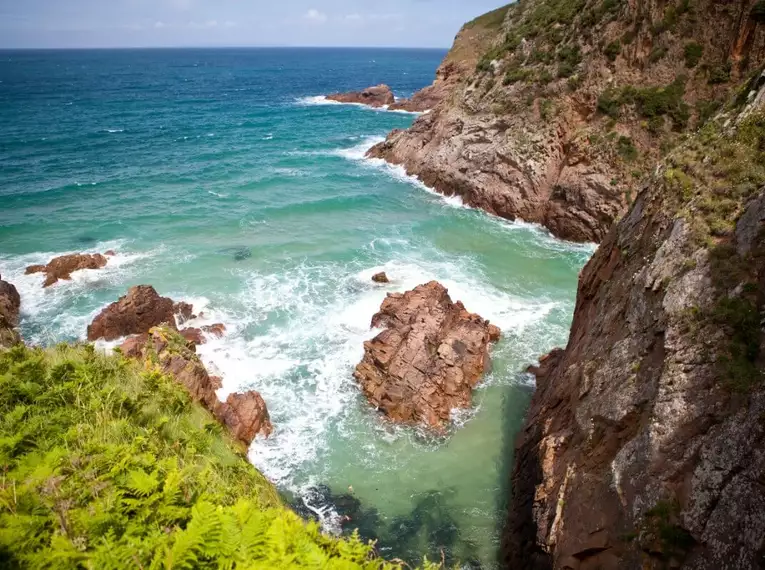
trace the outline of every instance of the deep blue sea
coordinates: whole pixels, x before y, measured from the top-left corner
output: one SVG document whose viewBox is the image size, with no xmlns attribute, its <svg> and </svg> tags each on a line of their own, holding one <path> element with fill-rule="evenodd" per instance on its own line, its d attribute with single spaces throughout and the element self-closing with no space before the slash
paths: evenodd
<svg viewBox="0 0 765 570">
<path fill-rule="evenodd" d="M 22 335 L 34 344 L 83 339 L 91 318 L 134 284 L 151 284 L 162 294 L 191 301 L 204 314 L 198 322 L 225 322 L 230 333 L 199 348 L 206 365 L 224 378 L 224 393 L 251 387 L 262 392 L 276 429 L 271 439 L 253 442 L 249 457 L 300 510 L 318 515 L 329 531 L 360 529 L 364 536 L 377 539 L 382 554 L 416 563 L 423 554 L 472 567 L 494 567 L 508 489 L 513 441 L 530 396 L 530 380 L 522 371 L 540 355 L 567 341 L 578 273 L 594 248 L 560 242 L 536 226 L 499 220 L 435 194 L 397 168 L 363 158 L 366 150 L 392 129 L 409 127 L 415 115 L 327 103 L 323 95 L 386 82 L 402 97 L 430 83 L 445 51 L 355 49 L 188 49 L 182 50 L 0 51 L 0 274 L 17 285 L 22 296 Z M 351 374 L 362 353 L 371 318 L 387 292 L 406 290 L 434 278 L 445 284 L 453 297 L 503 328 L 504 338 L 493 351 L 494 368 L 475 393 L 473 409 L 456 413 L 453 433 L 439 440 L 412 428 L 395 427 L 382 420 L 360 395 Z M 24 276 L 24 267 L 66 252 L 109 250 L 118 254 L 104 270 L 76 272 L 74 279 L 42 290 L 40 275 Z M 384 269 L 393 282 L 383 287 L 371 284 L 370 275 Z"/>
</svg>

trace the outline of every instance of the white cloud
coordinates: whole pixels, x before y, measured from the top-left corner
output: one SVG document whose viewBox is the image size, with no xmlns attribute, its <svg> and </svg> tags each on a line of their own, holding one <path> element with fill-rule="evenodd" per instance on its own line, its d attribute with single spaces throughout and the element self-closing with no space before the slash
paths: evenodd
<svg viewBox="0 0 765 570">
<path fill-rule="evenodd" d="M 346 15 L 344 19 L 349 22 L 358 22 L 363 20 L 362 16 L 356 13 L 352 14 Z"/>
<path fill-rule="evenodd" d="M 154 28 L 159 29 L 166 27 L 166 25 L 164 22 L 160 21 L 156 21 L 154 24 Z"/>
<path fill-rule="evenodd" d="M 316 23 L 325 23 L 327 20 L 327 15 L 315 9 L 310 9 L 303 15 L 304 19 Z"/>
</svg>

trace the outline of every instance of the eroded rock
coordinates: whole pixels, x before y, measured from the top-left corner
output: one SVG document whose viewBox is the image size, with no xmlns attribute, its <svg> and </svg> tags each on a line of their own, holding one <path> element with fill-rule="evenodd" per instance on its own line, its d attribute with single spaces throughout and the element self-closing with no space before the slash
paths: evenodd
<svg viewBox="0 0 765 570">
<path fill-rule="evenodd" d="M 11 346 L 21 341 L 20 337 L 16 329 L 19 323 L 19 317 L 21 300 L 18 292 L 14 285 L 6 281 L 0 280 L 0 346 Z"/>
<path fill-rule="evenodd" d="M 73 272 L 84 269 L 99 269 L 103 267 L 107 264 L 107 258 L 103 255 L 99 253 L 93 254 L 78 254 L 80 253 L 55 257 L 46 265 L 34 265 L 27 267 L 25 273 L 30 274 L 43 272 L 47 275 L 42 287 L 48 287 L 54 284 L 60 280 L 70 280 Z"/>
<path fill-rule="evenodd" d="M 372 340 L 364 343 L 365 355 L 353 374 L 370 402 L 394 421 L 424 424 L 441 430 L 449 420 L 451 409 L 470 407 L 472 390 L 489 364 L 488 346 L 498 330 L 490 329 L 490 323 L 477 315 L 468 312 L 460 302 L 453 303 L 447 291 L 440 283 L 433 281 L 403 294 L 389 294 L 382 304 L 381 309 L 372 319 L 372 326 L 386 329 Z"/>
<path fill-rule="evenodd" d="M 395 98 L 389 86 L 382 84 L 356 92 L 340 93 L 327 96 L 328 100 L 344 103 L 354 103 L 367 105 L 376 108 L 390 105 L 395 102 Z"/>
<path fill-rule="evenodd" d="M 221 379 L 216 376 L 210 376 L 199 358 L 177 331 L 166 327 L 154 327 L 145 335 L 139 335 L 127 339 L 120 347 L 122 354 L 128 357 L 151 362 L 184 386 L 193 399 L 203 405 L 224 425 L 229 429 L 235 438 L 249 445 L 257 435 L 269 436 L 273 429 L 266 405 L 259 393 L 254 391 L 230 395 L 225 402 L 220 402 L 215 392 L 221 385 Z"/>
<path fill-rule="evenodd" d="M 223 337 L 227 329 L 223 323 L 216 323 L 211 325 L 205 325 L 201 327 L 201 330 L 206 333 L 219 338 Z"/>
<path fill-rule="evenodd" d="M 175 311 L 173 300 L 159 295 L 153 287 L 148 285 L 138 285 L 130 288 L 127 294 L 105 308 L 101 312 L 87 328 L 87 339 L 93 341 L 98 339 L 111 340 L 134 334 L 146 333 L 153 327 L 164 324 L 172 328 L 177 328 L 174 315 Z"/>
<path fill-rule="evenodd" d="M 384 284 L 390 282 L 385 272 L 381 272 L 372 276 L 372 281 L 376 283 Z"/>
</svg>

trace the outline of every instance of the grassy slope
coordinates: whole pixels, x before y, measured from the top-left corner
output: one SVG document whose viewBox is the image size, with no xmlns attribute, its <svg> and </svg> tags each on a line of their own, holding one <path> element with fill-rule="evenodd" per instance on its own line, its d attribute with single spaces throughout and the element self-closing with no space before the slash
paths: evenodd
<svg viewBox="0 0 765 570">
<path fill-rule="evenodd" d="M 399 568 L 373 556 L 372 548 L 355 538 L 340 540 L 322 535 L 315 523 L 305 523 L 282 504 L 273 486 L 245 460 L 244 450 L 227 436 L 213 418 L 168 377 L 120 357 L 99 355 L 89 346 L 62 345 L 47 350 L 18 347 L 0 353 L 0 568 L 85 568 L 103 570 L 122 568 Z"/>
</svg>

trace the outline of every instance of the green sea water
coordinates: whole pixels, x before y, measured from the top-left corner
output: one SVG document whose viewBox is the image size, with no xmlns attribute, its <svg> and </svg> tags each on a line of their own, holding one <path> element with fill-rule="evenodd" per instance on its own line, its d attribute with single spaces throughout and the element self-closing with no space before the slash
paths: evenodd
<svg viewBox="0 0 765 570">
<path fill-rule="evenodd" d="M 29 342 L 44 344 L 81 339 L 91 318 L 134 284 L 151 284 L 162 294 L 192 302 L 203 314 L 196 323 L 224 322 L 230 333 L 199 348 L 208 368 L 224 377 L 222 394 L 248 388 L 258 389 L 266 400 L 276 430 L 269 440 L 256 440 L 248 453 L 253 463 L 272 479 L 301 512 L 318 517 L 330 532 L 359 530 L 377 540 L 382 554 L 415 562 L 422 555 L 489 569 L 495 564 L 512 462 L 512 448 L 534 385 L 524 368 L 553 347 L 565 344 L 574 304 L 577 275 L 594 247 L 561 243 L 536 226 L 499 220 L 435 194 L 397 168 L 363 158 L 365 150 L 392 129 L 410 126 L 414 115 L 325 103 L 322 94 L 386 82 L 402 97 L 429 83 L 444 52 L 436 50 L 284 50 L 162 50 L 43 52 L 0 52 L 0 275 L 16 284 L 22 296 L 22 333 Z M 475 392 L 473 409 L 456 412 L 449 437 L 437 438 L 416 429 L 389 425 L 365 402 L 351 375 L 361 357 L 371 318 L 388 292 L 406 290 L 432 279 L 441 281 L 456 299 L 502 328 L 503 338 L 493 351 L 493 370 Z M 119 253 L 104 270 L 78 272 L 72 281 L 43 290 L 40 275 L 24 276 L 24 267 L 66 252 L 108 250 Z M 371 283 L 371 275 L 383 269 L 393 281 L 384 287 Z"/>
</svg>

